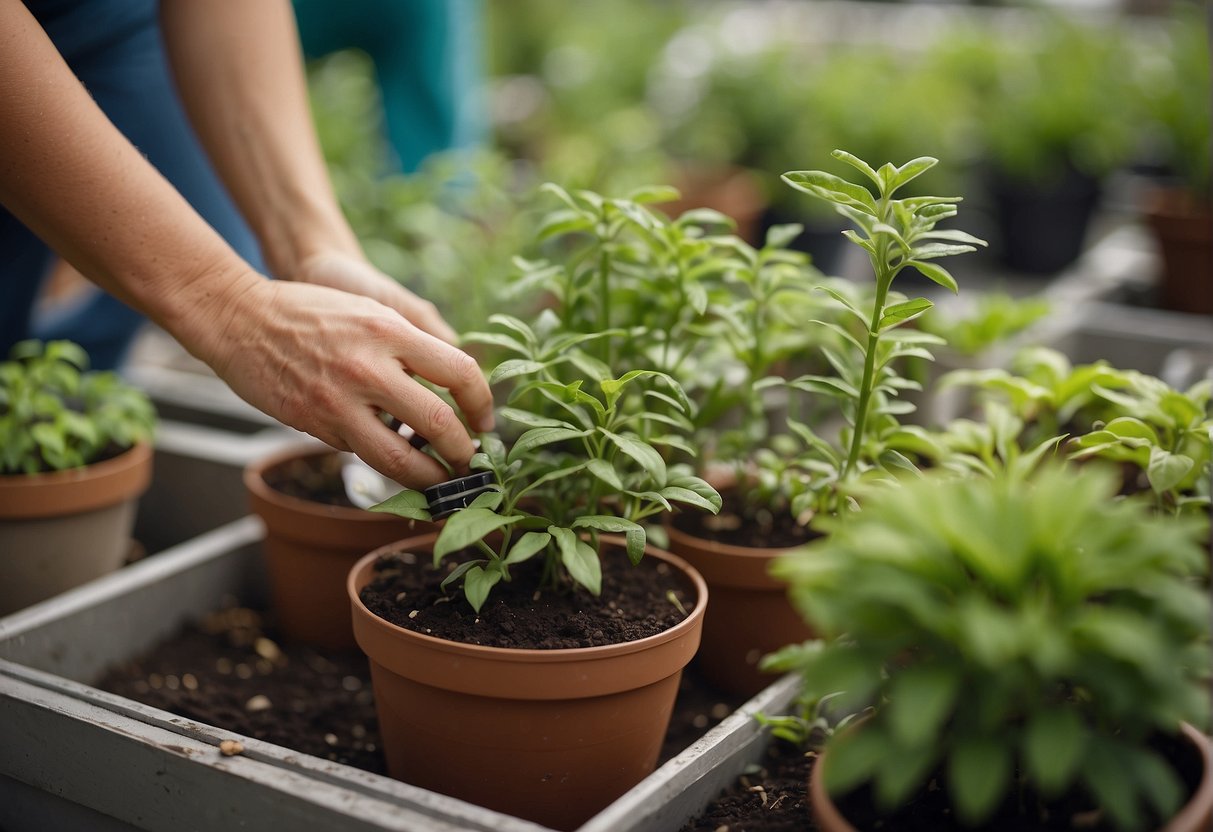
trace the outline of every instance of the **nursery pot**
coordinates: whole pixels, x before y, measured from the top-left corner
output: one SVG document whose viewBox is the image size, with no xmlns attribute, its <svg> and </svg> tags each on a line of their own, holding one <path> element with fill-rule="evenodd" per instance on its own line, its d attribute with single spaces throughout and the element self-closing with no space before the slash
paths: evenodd
<svg viewBox="0 0 1213 832">
<path fill-rule="evenodd" d="M 1065 172 L 1056 181 L 1038 184 L 1013 178 L 1005 172 L 995 171 L 990 177 L 990 188 L 1001 240 L 1000 260 L 1016 271 L 1040 275 L 1053 275 L 1076 261 L 1082 252 L 1089 224 L 1100 196 L 1101 188 L 1098 180 L 1067 165 Z"/>
<path fill-rule="evenodd" d="M 147 490 L 152 474 L 152 446 L 140 443 L 112 458 L 80 468 L 43 474 L 0 476 L 0 617 L 120 568 L 128 556 L 137 500 Z"/>
<path fill-rule="evenodd" d="M 1160 280 L 1159 303 L 1164 308 L 1183 312 L 1213 315 L 1213 211 L 1207 201 L 1198 201 L 1182 190 L 1160 188 L 1152 194 L 1145 212 L 1145 217 L 1159 243 L 1163 264 Z"/>
<path fill-rule="evenodd" d="M 1188 802 L 1158 832 L 1207 832 L 1213 823 L 1213 748 L 1209 739 L 1192 726 L 1184 722 L 1181 726 L 1184 739 L 1197 749 L 1201 759 L 1202 770 L 1199 784 Z M 809 783 L 809 802 L 814 823 L 823 832 L 860 832 L 843 815 L 828 793 L 824 785 L 824 772 L 829 760 L 828 750 L 819 757 L 810 774 Z"/>
<path fill-rule="evenodd" d="M 711 610 L 705 614 L 702 641 L 696 660 L 701 671 L 711 683 L 722 690 L 746 696 L 755 694 L 773 681 L 772 676 L 759 670 L 758 663 L 762 656 L 790 644 L 802 642 L 812 637 L 812 633 L 788 600 L 787 586 L 768 574 L 768 568 L 774 560 L 793 549 L 738 546 L 692 535 L 679 529 L 667 518 L 665 526 L 673 553 L 683 558 L 704 576 L 712 598 Z"/>
<path fill-rule="evenodd" d="M 383 547 L 360 560 L 350 573 L 347 585 L 357 642 L 369 658 L 382 742 L 390 776 L 404 781 L 558 829 L 574 829 L 653 771 L 672 711 L 682 671 L 698 648 L 708 591 L 701 577 L 679 558 L 647 546 L 646 557 L 660 560 L 685 573 L 698 597 L 689 615 L 674 627 L 644 639 L 599 647 L 541 650 L 489 647 L 440 639 L 393 625 L 369 611 L 358 594 L 372 579 L 378 557 L 405 549 L 431 549 L 437 534 L 428 534 Z M 602 536 L 603 545 L 622 550 L 623 538 Z"/>
<path fill-rule="evenodd" d="M 325 447 L 310 445 L 286 450 L 246 466 L 243 477 L 252 510 L 267 526 L 263 549 L 274 607 L 281 632 L 289 639 L 331 649 L 352 649 L 355 645 L 344 581 L 354 563 L 369 551 L 395 540 L 432 530 L 434 525 L 365 510 L 310 501 L 282 493 L 267 484 L 266 474 L 297 459 L 323 457 L 337 452 Z"/>
</svg>

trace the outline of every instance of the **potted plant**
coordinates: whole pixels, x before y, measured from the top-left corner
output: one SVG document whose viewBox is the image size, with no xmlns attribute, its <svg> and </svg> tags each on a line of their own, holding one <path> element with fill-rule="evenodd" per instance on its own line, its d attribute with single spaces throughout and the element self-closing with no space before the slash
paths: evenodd
<svg viewBox="0 0 1213 832">
<path fill-rule="evenodd" d="M 891 291 L 892 282 L 904 269 L 913 268 L 953 291 L 955 279 L 933 259 L 969 251 L 982 242 L 960 230 L 935 228 L 937 223 L 956 214 L 955 199 L 927 196 L 898 199 L 895 192 L 937 163 L 927 156 L 898 167 L 888 163 L 877 170 L 848 152 L 835 151 L 833 156 L 860 171 L 875 187 L 877 192 L 820 170 L 785 173 L 787 183 L 824 201 L 858 227 L 843 234 L 867 253 L 874 269 L 875 291 L 861 301 L 831 284 L 820 285 L 836 308 L 811 322 L 831 340 L 818 345 L 833 374 L 808 373 L 786 382 L 787 387 L 838 403 L 846 422 L 834 443 L 802 421 L 788 418 L 787 427 L 803 446 L 789 449 L 790 438 L 768 441 L 761 430 L 742 431 L 743 442 L 731 460 L 737 471 L 727 514 L 738 519 L 737 529 L 715 528 L 677 517 L 670 525 L 671 549 L 705 571 L 711 587 L 719 587 L 731 614 L 705 624 L 705 647 L 717 647 L 701 661 L 715 683 L 752 693 L 764 683 L 757 663 L 763 654 L 808 634 L 784 600 L 780 585 L 768 576 L 768 567 L 779 556 L 813 536 L 806 525 L 815 516 L 848 510 L 852 488 L 858 480 L 889 476 L 889 469 L 914 465 L 886 443 L 899 427 L 896 416 L 914 408 L 895 397 L 918 386 L 895 372 L 895 362 L 906 357 L 931 357 L 926 347 L 942 341 L 926 333 L 903 327 L 933 306 L 926 298 L 907 299 Z M 780 284 L 806 279 L 803 273 L 768 268 L 766 252 L 749 256 L 754 279 L 740 282 L 758 287 L 757 299 L 792 294 Z M 748 360 L 745 391 L 752 402 L 762 388 L 784 381 L 758 377 L 759 367 Z M 751 302 L 725 318 L 752 322 L 761 334 L 765 304 Z M 742 356 L 751 360 L 762 339 L 738 340 Z M 758 534 L 765 524 L 783 535 Z"/>
<path fill-rule="evenodd" d="M 1210 172 L 1209 53 L 1205 25 L 1195 8 L 1181 13 L 1166 31 L 1166 42 L 1141 53 L 1136 96 L 1146 115 L 1144 132 L 1153 149 L 1154 161 L 1162 167 L 1166 176 L 1147 192 L 1144 216 L 1159 244 L 1162 258 L 1158 303 L 1164 308 L 1190 313 L 1213 314 L 1213 210 L 1210 206 Z"/>
<path fill-rule="evenodd" d="M 250 508 L 265 523 L 266 535 L 262 546 L 274 613 L 280 631 L 287 639 L 329 649 L 354 649 L 355 643 L 344 585 L 351 566 L 367 552 L 396 540 L 434 530 L 430 524 L 368 511 L 350 501 L 342 473 L 349 457 L 318 442 L 308 442 L 257 459 L 244 468 L 243 480 Z"/>
<path fill-rule="evenodd" d="M 679 502 L 716 510 L 720 498 L 707 483 L 662 457 L 673 444 L 683 444 L 690 403 L 678 383 L 658 369 L 633 369 L 614 375 L 623 355 L 635 355 L 630 331 L 612 327 L 612 302 L 626 302 L 627 293 L 611 279 L 623 263 L 610 259 L 619 249 L 604 246 L 583 276 L 575 274 L 533 324 L 501 314 L 491 318 L 496 330 L 475 336 L 511 354 L 489 375 L 492 383 L 512 386 L 502 419 L 525 429 L 509 446 L 488 435 L 471 463 L 478 485 L 466 493 L 469 505 L 447 518 L 441 533 L 390 544 L 355 564 L 348 581 L 357 643 L 369 656 L 389 773 L 398 778 L 558 828 L 574 828 L 653 770 L 682 672 L 697 648 L 708 593 L 701 577 L 677 558 L 648 545 L 645 523 Z M 623 234 L 633 223 L 648 230 L 652 215 L 632 202 L 581 195 L 607 216 L 603 225 L 579 226 L 595 234 Z M 376 509 L 423 522 L 431 519 L 429 496 L 406 489 Z M 546 278 L 563 271 L 548 269 L 531 272 Z M 647 405 L 658 401 L 668 414 Z"/>
<path fill-rule="evenodd" d="M 0 552 L 0 617 L 120 567 L 128 556 L 136 503 L 150 483 L 152 463 L 150 440 L 156 415 L 147 397 L 109 372 L 87 372 L 88 359 L 83 349 L 68 341 L 24 341 L 14 346 L 7 361 L 0 363 Z"/>
<path fill-rule="evenodd" d="M 1045 469 L 1030 478 L 1009 471 L 985 480 L 933 473 L 866 495 L 865 511 L 836 525 L 832 534 L 776 565 L 803 614 L 829 641 L 795 650 L 809 692 L 843 692 L 834 704 L 867 711 L 865 719 L 832 737 L 811 776 L 812 815 L 821 829 L 932 828 L 1133 829 L 1207 830 L 1213 808 L 1213 769 L 1208 740 L 1198 732 L 1208 715 L 1208 600 L 1197 578 L 1207 570 L 1198 522 L 1156 515 L 1141 500 L 1114 500 L 1118 484 L 1110 472 L 1089 467 Z"/>
</svg>

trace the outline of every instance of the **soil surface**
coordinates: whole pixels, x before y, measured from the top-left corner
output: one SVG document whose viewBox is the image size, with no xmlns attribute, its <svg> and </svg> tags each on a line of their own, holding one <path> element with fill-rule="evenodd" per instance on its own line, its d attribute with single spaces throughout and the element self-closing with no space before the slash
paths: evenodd
<svg viewBox="0 0 1213 832">
<path fill-rule="evenodd" d="M 686 824 L 681 832 L 801 832 L 818 828 L 811 822 L 807 794 L 808 777 L 814 758 L 786 742 L 774 740 L 768 747 L 761 765 L 740 776 L 732 788 L 707 807 L 703 814 Z"/>
<path fill-rule="evenodd" d="M 461 590 L 441 591 L 440 582 L 468 555 L 447 557 L 436 570 L 428 553 L 401 553 L 381 559 L 376 567 L 378 576 L 362 590 L 360 598 L 371 612 L 398 626 L 449 640 L 488 646 L 531 649 L 556 649 L 600 646 L 641 639 L 664 631 L 681 622 L 692 610 L 696 600 L 693 586 L 681 573 L 655 558 L 646 558 L 634 567 L 621 551 L 608 549 L 602 554 L 603 576 L 601 596 L 595 597 L 584 591 L 536 589 L 541 583 L 542 555 L 511 567 L 511 580 L 498 583 L 477 615 L 466 601 Z"/>
<path fill-rule="evenodd" d="M 384 770 L 367 661 L 363 653 L 329 651 L 278 642 L 261 612 L 237 607 L 215 613 L 134 661 L 112 668 L 98 684 L 100 688 L 202 723 L 380 774 Z"/>
<path fill-rule="evenodd" d="M 790 514 L 750 506 L 735 488 L 721 490 L 723 505 L 718 515 L 696 510 L 683 511 L 673 515 L 673 524 L 677 529 L 691 535 L 732 545 L 759 548 L 788 548 L 801 545 L 816 537 L 817 533 L 802 525 Z"/>
<path fill-rule="evenodd" d="M 266 614 L 245 608 L 232 608 L 212 615 L 133 661 L 110 669 L 98 687 L 189 719 L 379 774 L 385 773 L 367 663 L 363 654 L 326 651 L 277 641 Z M 684 672 L 659 763 L 674 757 L 744 703 L 740 697 L 717 691 L 690 667 Z"/>
<path fill-rule="evenodd" d="M 335 452 L 294 459 L 266 470 L 263 475 L 265 482 L 274 490 L 292 497 L 319 503 L 350 508 L 357 508 L 347 497 L 341 473 L 342 464 L 340 455 Z"/>
</svg>

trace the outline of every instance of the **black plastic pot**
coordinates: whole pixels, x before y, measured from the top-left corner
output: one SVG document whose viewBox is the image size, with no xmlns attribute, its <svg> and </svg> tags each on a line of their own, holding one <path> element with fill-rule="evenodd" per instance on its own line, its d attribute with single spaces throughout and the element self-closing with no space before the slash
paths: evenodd
<svg viewBox="0 0 1213 832">
<path fill-rule="evenodd" d="M 998 169 L 991 170 L 987 179 L 1000 239 L 999 258 L 1003 264 L 1019 272 L 1040 275 L 1055 274 L 1076 261 L 1082 252 L 1089 224 L 1101 194 L 1100 181 L 1068 166 L 1059 178 L 1042 182 L 1036 182 L 1015 178 Z"/>
</svg>

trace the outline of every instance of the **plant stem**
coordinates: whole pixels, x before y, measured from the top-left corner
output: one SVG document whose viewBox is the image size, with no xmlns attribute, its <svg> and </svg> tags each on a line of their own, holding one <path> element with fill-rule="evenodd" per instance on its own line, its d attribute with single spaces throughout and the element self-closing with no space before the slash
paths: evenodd
<svg viewBox="0 0 1213 832">
<path fill-rule="evenodd" d="M 864 436 L 869 405 L 871 399 L 877 349 L 880 337 L 879 326 L 891 281 L 891 273 L 887 265 L 885 251 L 882 247 L 879 257 L 873 259 L 873 264 L 877 271 L 877 291 L 873 307 L 872 317 L 869 326 L 867 345 L 865 351 L 864 370 L 857 403 L 851 444 L 843 474 L 844 480 L 851 475 L 857 465 Z"/>
<path fill-rule="evenodd" d="M 610 329 L 611 312 L 610 291 L 610 259 L 604 244 L 600 252 L 599 263 L 599 270 L 600 312 L 599 323 L 600 331 L 604 332 Z M 604 337 L 599 340 L 602 345 L 603 360 L 608 367 L 613 366 L 611 338 Z"/>
</svg>

